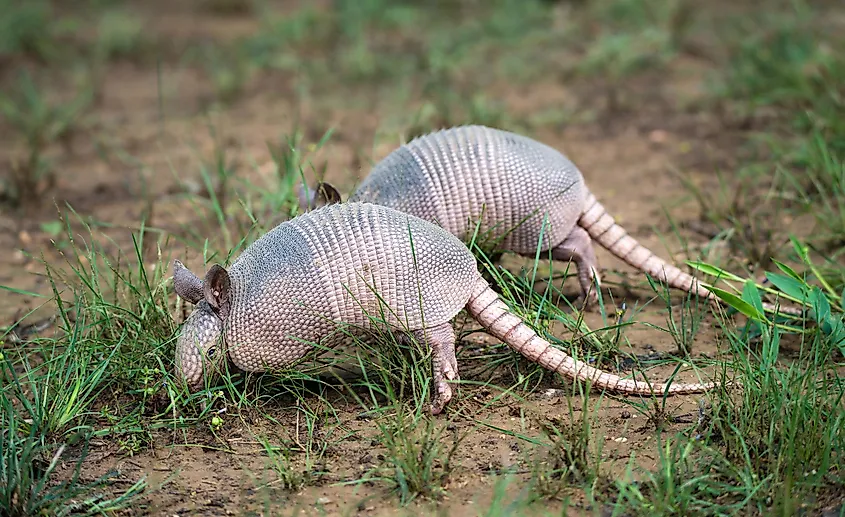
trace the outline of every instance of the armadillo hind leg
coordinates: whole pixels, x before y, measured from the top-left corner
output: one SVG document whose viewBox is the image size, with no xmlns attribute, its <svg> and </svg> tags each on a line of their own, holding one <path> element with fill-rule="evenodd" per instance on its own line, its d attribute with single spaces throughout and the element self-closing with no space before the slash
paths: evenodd
<svg viewBox="0 0 845 517">
<path fill-rule="evenodd" d="M 443 324 L 414 332 L 414 337 L 419 341 L 430 346 L 432 350 L 433 378 L 435 390 L 431 410 L 432 415 L 440 414 L 452 398 L 452 391 L 448 381 L 458 381 L 459 379 L 455 349 L 456 338 L 452 324 L 448 322 Z"/>
<path fill-rule="evenodd" d="M 577 269 L 579 282 L 581 290 L 581 295 L 576 303 L 580 305 L 585 301 L 588 307 L 595 305 L 598 301 L 598 292 L 596 285 L 601 288 L 601 279 L 598 270 L 598 263 L 590 234 L 580 226 L 576 226 L 563 242 L 551 250 L 552 258 L 557 261 L 574 263 Z"/>
</svg>

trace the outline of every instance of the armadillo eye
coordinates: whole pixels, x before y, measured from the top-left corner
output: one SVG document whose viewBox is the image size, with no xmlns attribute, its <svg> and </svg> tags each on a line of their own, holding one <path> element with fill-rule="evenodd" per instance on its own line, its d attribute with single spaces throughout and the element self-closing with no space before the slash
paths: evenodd
<svg viewBox="0 0 845 517">
<path fill-rule="evenodd" d="M 208 358 L 213 360 L 215 356 L 218 349 L 214 346 L 210 347 L 209 347 L 206 353 Z"/>
</svg>

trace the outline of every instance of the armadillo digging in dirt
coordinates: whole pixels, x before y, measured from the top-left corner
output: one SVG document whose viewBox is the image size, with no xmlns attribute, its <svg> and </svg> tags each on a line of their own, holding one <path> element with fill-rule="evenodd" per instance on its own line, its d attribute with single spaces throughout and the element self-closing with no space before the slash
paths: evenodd
<svg viewBox="0 0 845 517">
<path fill-rule="evenodd" d="M 463 308 L 491 334 L 533 362 L 573 379 L 591 382 L 594 386 L 625 394 L 682 394 L 706 391 L 715 384 L 649 384 L 627 379 L 592 367 L 553 347 L 511 311 L 482 277 L 472 253 L 459 239 L 433 223 L 383 206 L 367 203 L 330 204 L 282 223 L 251 244 L 228 269 L 213 264 L 202 280 L 177 261 L 173 261 L 176 294 L 197 305 L 181 328 L 176 347 L 177 375 L 192 389 L 197 389 L 229 359 L 241 370 L 257 372 L 292 365 L 343 323 L 366 329 L 384 325 L 388 331 L 410 336 L 431 347 L 435 387 L 432 414 L 440 414 L 453 396 L 448 382 L 459 378 L 455 352 L 456 338 L 451 321 Z M 383 323 L 374 323 L 369 316 L 383 316 Z"/>
<path fill-rule="evenodd" d="M 483 244 L 492 243 L 495 251 L 510 251 L 533 259 L 538 249 L 555 260 L 575 263 L 583 300 L 594 306 L 598 296 L 594 285 L 600 285 L 599 269 L 593 246 L 594 241 L 628 264 L 675 288 L 698 295 L 717 305 L 719 300 L 693 277 L 665 261 L 639 243 L 622 228 L 589 190 L 579 169 L 559 151 L 533 139 L 507 131 L 476 125 L 448 128 L 418 137 L 396 149 L 375 165 L 370 173 L 350 196 L 349 201 L 368 202 L 390 207 L 435 223 L 467 243 L 477 234 Z M 336 202 L 340 199 L 318 191 L 312 196 L 300 189 L 300 206 Z M 783 313 L 801 314 L 800 310 L 780 308 Z M 769 310 L 775 310 L 771 304 L 763 304 Z"/>
</svg>

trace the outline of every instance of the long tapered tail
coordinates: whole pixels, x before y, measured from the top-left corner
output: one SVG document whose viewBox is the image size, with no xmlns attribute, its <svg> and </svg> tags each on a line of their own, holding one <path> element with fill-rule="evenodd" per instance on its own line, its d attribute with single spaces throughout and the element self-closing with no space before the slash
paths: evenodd
<svg viewBox="0 0 845 517">
<path fill-rule="evenodd" d="M 473 292 L 466 306 L 467 311 L 491 334 L 528 359 L 541 365 L 545 368 L 576 380 L 589 381 L 594 385 L 606 389 L 627 394 L 655 395 L 659 396 L 667 392 L 667 385 L 660 383 L 649 384 L 645 382 L 622 378 L 614 374 L 597 369 L 573 358 L 564 352 L 554 347 L 540 336 L 511 311 L 484 279 L 479 277 L 474 287 Z M 672 384 L 668 386 L 668 394 L 673 395 L 703 392 L 716 387 L 715 382 L 705 384 Z"/>
<path fill-rule="evenodd" d="M 652 276 L 672 287 L 695 293 L 699 296 L 709 299 L 715 298 L 713 294 L 700 284 L 695 278 L 657 256 L 628 234 L 626 230 L 616 223 L 614 219 L 591 192 L 585 201 L 585 209 L 580 218 L 579 223 L 590 235 L 596 242 L 619 258 L 635 268 Z"/>
<path fill-rule="evenodd" d="M 660 258 L 628 234 L 626 230 L 616 223 L 614 219 L 591 192 L 585 201 L 585 208 L 579 220 L 579 225 L 585 229 L 596 242 L 622 260 L 630 265 L 675 288 L 698 295 L 714 303 L 720 303 L 719 299 L 692 276 Z M 795 315 L 802 315 L 801 309 L 792 307 L 778 307 L 763 301 L 763 307 L 768 310 Z"/>
</svg>

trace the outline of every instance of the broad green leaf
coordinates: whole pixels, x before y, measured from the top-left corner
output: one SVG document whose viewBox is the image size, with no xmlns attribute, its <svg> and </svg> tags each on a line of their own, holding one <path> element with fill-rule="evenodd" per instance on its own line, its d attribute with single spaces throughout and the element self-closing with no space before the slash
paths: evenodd
<svg viewBox="0 0 845 517">
<path fill-rule="evenodd" d="M 732 307 L 748 317 L 763 322 L 767 321 L 763 313 L 757 310 L 755 307 L 736 295 L 715 287 L 709 287 L 709 290 L 716 296 Z"/>
<path fill-rule="evenodd" d="M 782 271 L 799 282 L 804 283 L 804 279 L 799 275 L 789 266 L 774 259 L 771 261 Z"/>
<path fill-rule="evenodd" d="M 818 322 L 823 322 L 830 318 L 831 314 L 831 307 L 825 295 L 819 288 L 814 286 L 811 293 L 812 305 Z"/>
<path fill-rule="evenodd" d="M 794 249 L 801 259 L 805 264 L 810 265 L 810 262 L 808 254 L 808 247 L 800 243 L 794 236 L 790 236 L 790 240 L 792 243 Z"/>
<path fill-rule="evenodd" d="M 722 279 L 743 282 L 746 280 L 716 266 L 698 261 L 686 261 L 686 264 L 707 274 Z"/>
<path fill-rule="evenodd" d="M 762 301 L 759 291 L 752 280 L 747 280 L 743 287 L 742 299 L 751 304 L 761 315 L 764 311 Z"/>
<path fill-rule="evenodd" d="M 795 279 L 788 276 L 780 275 L 773 273 L 766 272 L 765 274 L 767 279 L 776 287 L 786 295 L 800 301 L 805 301 L 807 298 L 807 288 L 805 284 Z"/>
</svg>

